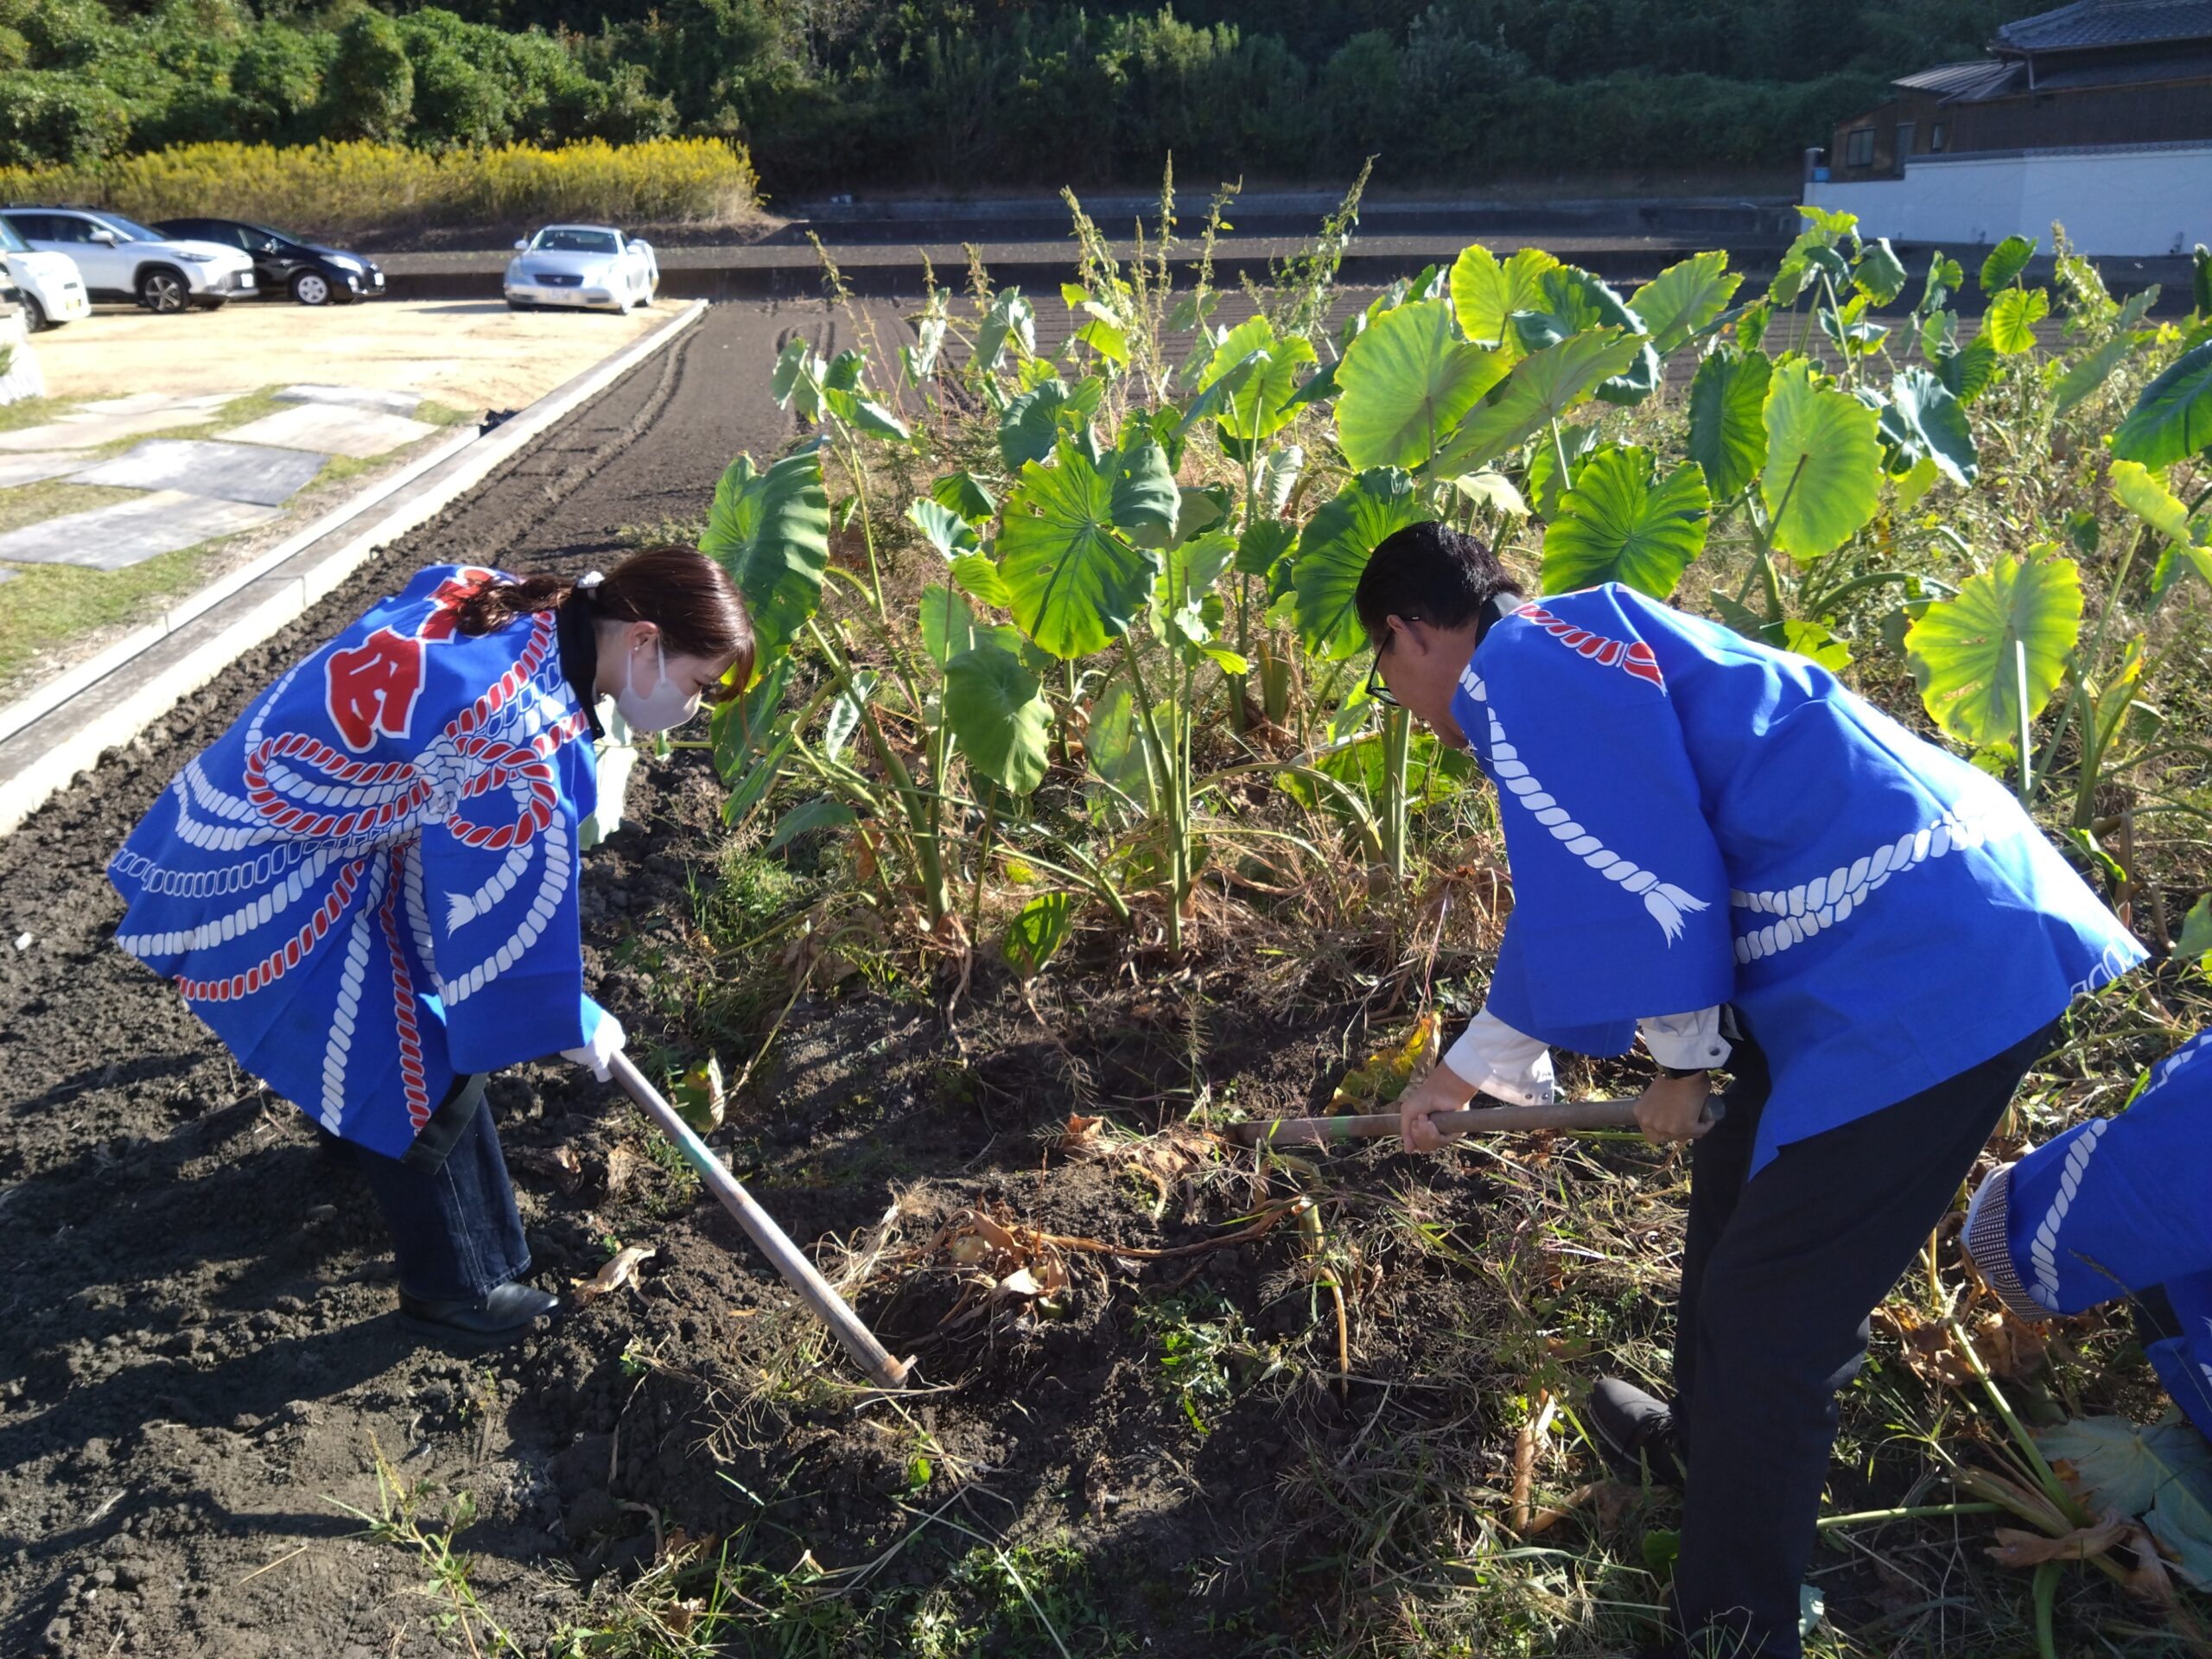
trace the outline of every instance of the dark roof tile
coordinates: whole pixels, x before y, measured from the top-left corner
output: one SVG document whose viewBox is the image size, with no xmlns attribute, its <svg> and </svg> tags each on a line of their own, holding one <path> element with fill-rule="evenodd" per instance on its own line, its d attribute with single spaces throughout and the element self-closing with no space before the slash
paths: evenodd
<svg viewBox="0 0 2212 1659">
<path fill-rule="evenodd" d="M 1996 35 L 1999 51 L 2037 53 L 2212 38 L 2212 0 L 2077 0 L 2073 3 L 2000 26 Z"/>
</svg>

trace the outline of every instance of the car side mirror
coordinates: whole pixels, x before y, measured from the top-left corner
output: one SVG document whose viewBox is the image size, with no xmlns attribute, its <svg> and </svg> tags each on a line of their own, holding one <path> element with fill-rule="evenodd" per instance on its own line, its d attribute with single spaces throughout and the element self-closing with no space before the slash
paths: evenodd
<svg viewBox="0 0 2212 1659">
<path fill-rule="evenodd" d="M 117 234 L 112 230 L 103 228 L 94 228 L 91 234 L 91 238 L 93 242 L 112 247 L 118 245 L 118 239 Z"/>
<path fill-rule="evenodd" d="M 263 241 L 257 251 L 265 255 L 276 255 L 280 251 L 279 245 L 273 239 Z"/>
<path fill-rule="evenodd" d="M 516 251 L 523 251 L 527 250 L 528 245 L 527 240 L 518 239 L 513 243 L 513 247 Z"/>
</svg>

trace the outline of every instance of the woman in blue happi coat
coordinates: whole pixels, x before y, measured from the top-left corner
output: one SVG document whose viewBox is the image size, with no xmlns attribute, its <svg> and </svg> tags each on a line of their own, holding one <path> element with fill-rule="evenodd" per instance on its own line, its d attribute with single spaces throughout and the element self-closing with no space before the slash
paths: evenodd
<svg viewBox="0 0 2212 1659">
<path fill-rule="evenodd" d="M 1613 585 L 1524 603 L 1486 547 L 1445 526 L 1426 523 L 1385 538 L 1360 578 L 1355 605 L 1376 652 L 1376 686 L 1474 758 L 1495 785 L 1516 896 L 1484 1007 L 1402 1109 L 1404 1141 L 1414 1151 L 1443 1144 L 1431 1118 L 1484 1093 L 1521 1102 L 1550 1096 L 1552 1044 L 1598 1056 L 1625 1053 L 1639 1036 L 1662 1073 L 1638 1098 L 1637 1120 L 1655 1141 L 1695 1141 L 1670 1405 L 1610 1378 L 1592 1392 L 1592 1419 L 1616 1464 L 1685 1484 L 1675 1611 L 1694 1651 L 1797 1655 L 1799 1603 L 1836 1421 L 1835 1393 L 1863 1360 L 1869 1317 L 1955 1198 L 1990 1130 L 2070 1001 L 2140 960 L 2144 952 L 1993 779 L 1908 732 L 1815 665 Z M 1718 1118 L 1708 1108 L 1713 1071 L 1733 1076 Z"/>
<path fill-rule="evenodd" d="M 644 550 L 581 582 L 435 565 L 284 674 L 173 781 L 108 867 L 126 906 L 117 943 L 175 985 L 243 1067 L 300 1108 L 366 1179 L 391 1232 L 403 1317 L 433 1329 L 488 1339 L 513 1334 L 555 1306 L 554 1297 L 518 1282 L 530 1259 L 484 1092 L 489 1071 L 559 1052 L 605 1078 L 624 1039 L 620 1024 L 584 993 L 577 903 L 580 831 L 597 804 L 594 739 L 602 697 L 638 732 L 670 729 L 750 673 L 753 640 L 745 610 L 723 569 L 691 549 Z"/>
<path fill-rule="evenodd" d="M 2145 1349 L 2168 1393 L 2198 1429 L 2212 1439 L 2212 1031 L 2168 1056 L 2124 1112 L 2081 1124 L 1986 1179 L 1970 1205 L 1964 1241 L 1967 1252 L 2005 1304 L 2024 1319 L 2075 1313 L 2123 1295 L 2130 1298 Z"/>
</svg>

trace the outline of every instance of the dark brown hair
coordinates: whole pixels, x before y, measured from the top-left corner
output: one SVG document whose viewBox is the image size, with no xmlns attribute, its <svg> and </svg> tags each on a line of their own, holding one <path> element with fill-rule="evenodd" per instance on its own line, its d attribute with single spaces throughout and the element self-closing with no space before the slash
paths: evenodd
<svg viewBox="0 0 2212 1659">
<path fill-rule="evenodd" d="M 472 637 L 493 632 L 526 615 L 556 610 L 580 597 L 588 603 L 594 620 L 651 623 L 659 630 L 667 652 L 710 661 L 734 655 L 737 663 L 724 695 L 733 695 L 751 678 L 754 656 L 754 636 L 743 601 L 722 565 L 689 547 L 664 545 L 643 550 L 622 560 L 592 588 L 582 590 L 563 578 L 541 574 L 488 582 L 462 601 L 458 608 L 459 629 Z"/>
</svg>

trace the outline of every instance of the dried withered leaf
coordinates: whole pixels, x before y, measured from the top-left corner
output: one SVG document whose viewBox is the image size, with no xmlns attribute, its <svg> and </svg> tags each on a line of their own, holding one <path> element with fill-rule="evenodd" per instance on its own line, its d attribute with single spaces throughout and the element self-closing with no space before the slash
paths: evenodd
<svg viewBox="0 0 2212 1659">
<path fill-rule="evenodd" d="M 580 1300 L 588 1301 L 634 1281 L 637 1271 L 643 1263 L 658 1256 L 657 1246 L 632 1245 L 622 1248 L 588 1281 L 571 1280 L 571 1285 Z"/>
<path fill-rule="evenodd" d="M 627 1189 L 635 1161 L 634 1157 L 627 1147 L 617 1144 L 607 1154 L 605 1177 L 607 1195 L 610 1198 L 619 1197 Z"/>
<path fill-rule="evenodd" d="M 2049 1345 L 2049 1338 L 2008 1311 L 2000 1309 L 1976 1321 L 1972 1332 L 1975 1350 L 1993 1376 L 2004 1380 L 2016 1380 L 2030 1375 L 2044 1363 Z"/>
<path fill-rule="evenodd" d="M 1618 1481 L 1608 1479 L 1587 1484 L 1574 1490 L 1556 1503 L 1533 1510 L 1521 1531 L 1526 1536 L 1547 1532 L 1558 1522 L 1586 1506 L 1593 1510 L 1600 1527 L 1610 1529 L 1618 1524 L 1630 1501 L 1637 1496 L 1637 1490 Z"/>
<path fill-rule="evenodd" d="M 1998 1544 L 1986 1549 L 1986 1554 L 2001 1566 L 2021 1568 L 2032 1567 L 2050 1560 L 2084 1560 L 2104 1554 L 2134 1529 L 2127 1518 L 2108 1510 L 2095 1525 L 2054 1537 L 2011 1528 L 1998 1528 L 1994 1533 Z"/>
<path fill-rule="evenodd" d="M 1100 1141 L 1098 1127 L 1103 1120 L 1097 1116 L 1089 1116 L 1071 1113 L 1058 1141 L 1059 1150 L 1071 1154 L 1095 1151 Z"/>
</svg>

